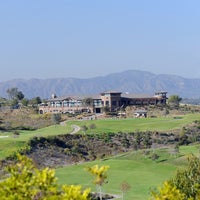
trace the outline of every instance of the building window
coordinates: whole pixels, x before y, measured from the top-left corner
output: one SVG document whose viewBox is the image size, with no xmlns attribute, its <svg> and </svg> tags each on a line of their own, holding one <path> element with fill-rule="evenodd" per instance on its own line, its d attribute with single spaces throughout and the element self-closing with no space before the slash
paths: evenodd
<svg viewBox="0 0 200 200">
<path fill-rule="evenodd" d="M 55 105 L 54 101 L 53 103 L 52 101 L 50 104 L 51 107 L 54 107 Z"/>
<path fill-rule="evenodd" d="M 102 106 L 102 101 L 98 99 L 97 99 L 93 101 L 93 105 L 96 106 Z"/>
<path fill-rule="evenodd" d="M 57 102 L 55 103 L 56 107 L 61 107 L 62 103 L 61 102 Z"/>
</svg>

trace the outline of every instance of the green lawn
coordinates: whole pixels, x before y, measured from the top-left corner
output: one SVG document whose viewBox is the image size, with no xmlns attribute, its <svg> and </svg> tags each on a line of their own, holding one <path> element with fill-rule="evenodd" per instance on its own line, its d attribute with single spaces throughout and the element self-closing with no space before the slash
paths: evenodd
<svg viewBox="0 0 200 200">
<path fill-rule="evenodd" d="M 164 131 L 168 130 L 179 129 L 196 120 L 200 120 L 200 114 L 190 114 L 182 116 L 176 117 L 146 118 L 139 118 L 117 119 L 91 120 L 87 121 L 69 121 L 65 123 L 67 124 L 47 127 L 45 128 L 33 131 L 19 131 L 20 135 L 14 139 L 12 133 L 1 133 L 0 131 L 0 136 L 4 136 L 6 135 L 10 137 L 6 138 L 0 138 L 0 159 L 4 158 L 21 147 L 31 138 L 35 136 L 46 136 L 62 134 L 66 134 L 72 131 L 71 125 L 76 125 L 81 126 L 86 125 L 88 128 L 87 133 L 95 134 L 97 133 L 120 132 L 132 132 L 138 130 L 142 131 L 151 130 Z M 93 129 L 89 128 L 91 124 L 95 124 L 97 128 Z M 81 130 L 80 133 L 84 133 Z"/>
<path fill-rule="evenodd" d="M 97 164 L 100 166 L 104 165 L 108 165 L 111 167 L 108 171 L 108 182 L 103 188 L 105 193 L 108 193 L 121 195 L 120 184 L 125 180 L 132 188 L 125 195 L 125 200 L 134 200 L 132 199 L 142 200 L 149 199 L 151 189 L 155 189 L 163 183 L 163 181 L 168 179 L 174 175 L 176 171 L 177 167 L 181 167 L 182 165 L 187 163 L 186 157 L 191 153 L 198 154 L 199 150 L 199 146 L 185 146 L 180 148 L 180 155 L 177 157 L 171 156 L 168 149 L 161 149 L 156 152 L 160 157 L 157 161 L 153 161 L 143 154 L 142 151 L 127 153 L 105 160 L 98 161 L 60 168 L 56 170 L 56 176 L 58 177 L 59 183 L 64 184 L 79 184 L 83 186 L 83 188 L 92 188 L 92 192 L 96 190 L 92 182 L 92 177 L 84 170 L 86 166 L 91 166 Z"/>
<path fill-rule="evenodd" d="M 72 127 L 71 126 L 67 126 L 66 123 L 63 125 L 57 125 L 51 126 L 44 128 L 32 131 L 19 131 L 19 133 L 20 135 L 16 137 L 13 137 L 13 133 L 9 132 L 3 134 L 2 132 L 0 135 L 0 136 L 4 136 L 6 135 L 9 137 L 5 138 L 0 138 L 0 159 L 2 159 L 10 155 L 18 149 L 24 146 L 29 139 L 34 137 L 36 136 L 40 137 L 41 136 L 45 137 L 47 136 L 51 136 L 61 134 L 66 134 L 71 132 L 72 131 Z"/>
<path fill-rule="evenodd" d="M 142 131 L 151 130 L 164 131 L 168 130 L 179 129 L 195 120 L 200 120 L 200 114 L 188 114 L 188 115 L 173 117 L 150 118 L 138 118 L 118 119 L 107 119 L 99 120 L 79 121 L 71 121 L 67 123 L 70 124 L 75 124 L 81 126 L 86 125 L 89 129 L 86 131 L 89 133 L 100 133 L 105 132 L 103 133 L 110 132 L 132 132 L 136 130 Z M 91 129 L 89 128 L 91 124 L 95 124 L 96 128 L 95 129 Z"/>
</svg>

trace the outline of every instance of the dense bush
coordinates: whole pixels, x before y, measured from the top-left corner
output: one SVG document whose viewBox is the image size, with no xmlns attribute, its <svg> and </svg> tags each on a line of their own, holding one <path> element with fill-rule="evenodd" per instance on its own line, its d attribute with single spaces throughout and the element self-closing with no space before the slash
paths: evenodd
<svg viewBox="0 0 200 200">
<path fill-rule="evenodd" d="M 176 175 L 170 180 L 166 181 L 162 187 L 156 192 L 152 192 L 152 199 L 157 200 L 175 200 L 173 199 L 180 200 L 196 200 L 200 199 L 200 162 L 199 158 L 196 157 L 192 155 L 192 156 L 188 158 L 189 163 L 187 167 L 185 169 L 181 169 L 177 171 Z"/>
<path fill-rule="evenodd" d="M 181 193 L 176 187 L 172 185 L 168 182 L 166 182 L 162 185 L 164 186 L 158 189 L 160 190 L 157 192 L 152 192 L 152 196 L 151 200 L 185 200 L 185 198 L 184 194 Z"/>
<path fill-rule="evenodd" d="M 85 200 L 89 199 L 88 194 L 89 196 L 90 189 L 81 190 L 81 186 L 67 185 L 63 185 L 61 188 L 57 183 L 57 179 L 56 181 L 54 170 L 47 168 L 40 170 L 35 167 L 30 159 L 24 156 L 18 155 L 18 161 L 16 164 L 6 167 L 10 175 L 8 178 L 1 180 L 0 185 L 0 196 L 2 200 L 25 200 L 23 199 L 30 200 L 67 200 L 71 199 L 76 200 Z"/>
</svg>

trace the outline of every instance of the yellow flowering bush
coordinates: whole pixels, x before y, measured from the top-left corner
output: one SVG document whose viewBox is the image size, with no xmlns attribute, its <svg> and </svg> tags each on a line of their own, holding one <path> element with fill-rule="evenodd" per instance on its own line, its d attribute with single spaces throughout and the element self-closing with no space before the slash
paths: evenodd
<svg viewBox="0 0 200 200">
<path fill-rule="evenodd" d="M 17 155 L 18 161 L 16 164 L 8 166 L 7 170 L 9 173 L 9 177 L 0 181 L 0 199 L 3 200 L 89 200 L 88 196 L 91 189 L 87 189 L 83 191 L 81 190 L 81 186 L 67 185 L 63 185 L 61 189 L 57 183 L 57 180 L 55 176 L 55 170 L 47 168 L 40 170 L 35 167 L 31 159 L 25 156 Z"/>
<path fill-rule="evenodd" d="M 152 192 L 152 196 L 151 200 L 184 200 L 185 198 L 184 194 L 181 193 L 176 187 L 171 185 L 168 181 L 164 182 L 163 187 L 159 188 L 159 191 L 157 192 Z"/>
</svg>

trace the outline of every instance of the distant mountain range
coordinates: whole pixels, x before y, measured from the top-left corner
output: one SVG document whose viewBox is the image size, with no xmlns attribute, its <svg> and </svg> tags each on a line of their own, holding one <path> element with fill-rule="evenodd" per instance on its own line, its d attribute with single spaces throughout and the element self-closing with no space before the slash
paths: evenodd
<svg viewBox="0 0 200 200">
<path fill-rule="evenodd" d="M 75 95 L 81 95 L 98 94 L 105 91 L 109 90 L 113 90 L 123 92 L 127 92 L 133 94 L 148 94 L 153 95 L 157 91 L 167 91 L 169 96 L 173 94 L 178 95 L 183 98 L 200 98 L 200 79 L 190 79 L 175 75 L 161 74 L 154 74 L 149 72 L 136 70 L 130 70 L 119 73 L 115 73 L 104 76 L 85 79 L 71 78 L 63 78 L 41 79 L 32 79 L 28 80 L 20 79 L 9 80 L 11 81 L 0 82 L 0 97 L 7 97 L 7 89 L 10 88 L 17 87 L 19 91 L 22 91 L 26 98 L 31 98 L 39 96 L 43 99 L 44 98 L 50 98 L 52 93 L 54 93 L 58 96 Z"/>
</svg>

